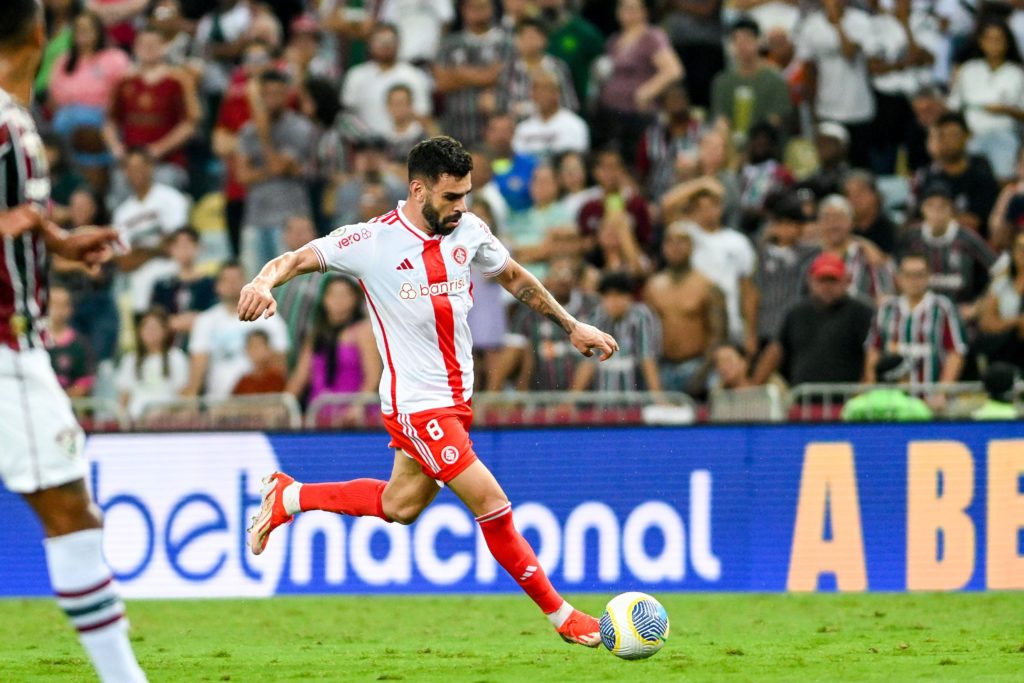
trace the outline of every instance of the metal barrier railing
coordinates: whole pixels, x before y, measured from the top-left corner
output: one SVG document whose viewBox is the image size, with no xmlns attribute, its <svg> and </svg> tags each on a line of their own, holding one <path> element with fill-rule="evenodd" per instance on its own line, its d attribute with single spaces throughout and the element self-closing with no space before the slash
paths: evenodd
<svg viewBox="0 0 1024 683">
<path fill-rule="evenodd" d="M 842 407 L 849 398 L 879 387 L 872 384 L 840 384 L 808 383 L 792 387 L 786 400 L 786 415 L 790 420 L 803 421 L 822 421 L 839 419 Z M 929 403 L 938 416 L 948 418 L 969 418 L 972 412 L 986 401 L 985 389 L 980 382 L 963 382 L 959 383 L 940 383 L 899 387 Z M 1014 390 L 1015 404 L 1019 412 L 1024 410 L 1024 383 L 1018 383 Z"/>
<path fill-rule="evenodd" d="M 298 430 L 302 428 L 302 413 L 297 400 L 290 393 L 235 396 L 224 399 L 212 399 L 204 397 L 185 398 L 148 405 L 134 424 L 135 429 L 148 431 L 213 430 Z"/>
<path fill-rule="evenodd" d="M 132 422 L 126 410 L 117 402 L 107 398 L 89 397 L 71 399 L 71 403 L 73 411 L 80 424 L 88 431 L 130 431 L 132 427 Z"/>
<path fill-rule="evenodd" d="M 774 383 L 769 385 L 726 390 L 714 390 L 710 396 L 708 421 L 713 422 L 761 422 L 768 421 L 775 422 L 784 420 L 786 416 L 786 407 L 782 389 Z"/>
</svg>

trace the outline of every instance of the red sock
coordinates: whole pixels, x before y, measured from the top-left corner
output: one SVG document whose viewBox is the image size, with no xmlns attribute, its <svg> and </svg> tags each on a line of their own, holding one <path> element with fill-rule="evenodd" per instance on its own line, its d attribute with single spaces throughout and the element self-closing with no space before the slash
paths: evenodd
<svg viewBox="0 0 1024 683">
<path fill-rule="evenodd" d="M 541 609 L 547 615 L 561 608 L 563 600 L 547 577 L 534 551 L 514 526 L 510 503 L 500 509 L 477 518 L 489 550 L 497 561 Z"/>
<path fill-rule="evenodd" d="M 299 490 L 299 504 L 302 511 L 320 510 L 353 516 L 375 516 L 391 522 L 384 514 L 382 504 L 382 494 L 387 482 L 380 480 L 364 478 L 345 482 L 309 484 L 303 484 Z"/>
</svg>

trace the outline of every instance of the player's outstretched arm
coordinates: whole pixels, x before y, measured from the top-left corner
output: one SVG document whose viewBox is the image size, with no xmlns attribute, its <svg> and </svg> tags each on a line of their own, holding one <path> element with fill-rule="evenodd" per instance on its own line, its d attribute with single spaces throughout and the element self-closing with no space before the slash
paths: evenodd
<svg viewBox="0 0 1024 683">
<path fill-rule="evenodd" d="M 243 287 L 238 307 L 239 319 L 243 321 L 254 321 L 262 316 L 269 318 L 276 312 L 277 304 L 271 292 L 272 289 L 300 275 L 318 271 L 320 267 L 320 262 L 310 247 L 304 247 L 296 251 L 287 252 L 269 261 L 252 281 Z"/>
<path fill-rule="evenodd" d="M 573 346 L 585 356 L 591 357 L 595 350 L 600 352 L 600 360 L 607 360 L 620 348 L 612 336 L 588 324 L 578 321 L 565 310 L 537 278 L 515 261 L 511 260 L 509 264 L 495 279 L 520 301 L 561 327 L 568 335 Z"/>
</svg>

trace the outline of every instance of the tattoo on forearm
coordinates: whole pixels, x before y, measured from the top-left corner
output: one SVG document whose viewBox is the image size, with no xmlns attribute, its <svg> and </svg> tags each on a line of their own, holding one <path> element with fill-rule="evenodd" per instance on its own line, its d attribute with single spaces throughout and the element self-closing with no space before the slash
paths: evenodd
<svg viewBox="0 0 1024 683">
<path fill-rule="evenodd" d="M 530 283 L 522 286 L 514 293 L 517 299 L 561 327 L 567 334 L 571 334 L 578 322 L 567 313 L 548 291 L 541 286 Z"/>
</svg>

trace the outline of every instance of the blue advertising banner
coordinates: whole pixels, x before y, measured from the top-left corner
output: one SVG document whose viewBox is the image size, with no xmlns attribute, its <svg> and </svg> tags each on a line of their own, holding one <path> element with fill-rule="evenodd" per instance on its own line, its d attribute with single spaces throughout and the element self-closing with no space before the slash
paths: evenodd
<svg viewBox="0 0 1024 683">
<path fill-rule="evenodd" d="M 1024 422 L 991 424 L 710 426 L 706 427 L 480 431 L 473 434 L 476 451 L 496 475 L 514 505 L 514 516 L 558 588 L 570 591 L 863 591 L 1024 589 Z M 308 482 L 389 476 L 392 460 L 383 434 L 185 434 L 95 435 L 87 444 L 93 493 L 106 518 L 106 553 L 128 597 L 193 597 L 264 596 L 289 593 L 486 593 L 518 590 L 490 556 L 471 514 L 446 489 L 411 527 L 314 512 L 275 532 L 265 553 L 257 558 L 247 551 L 245 529 L 259 504 L 260 478 L 278 468 Z M 39 525 L 16 495 L 0 492 L 0 595 L 49 595 Z"/>
</svg>

